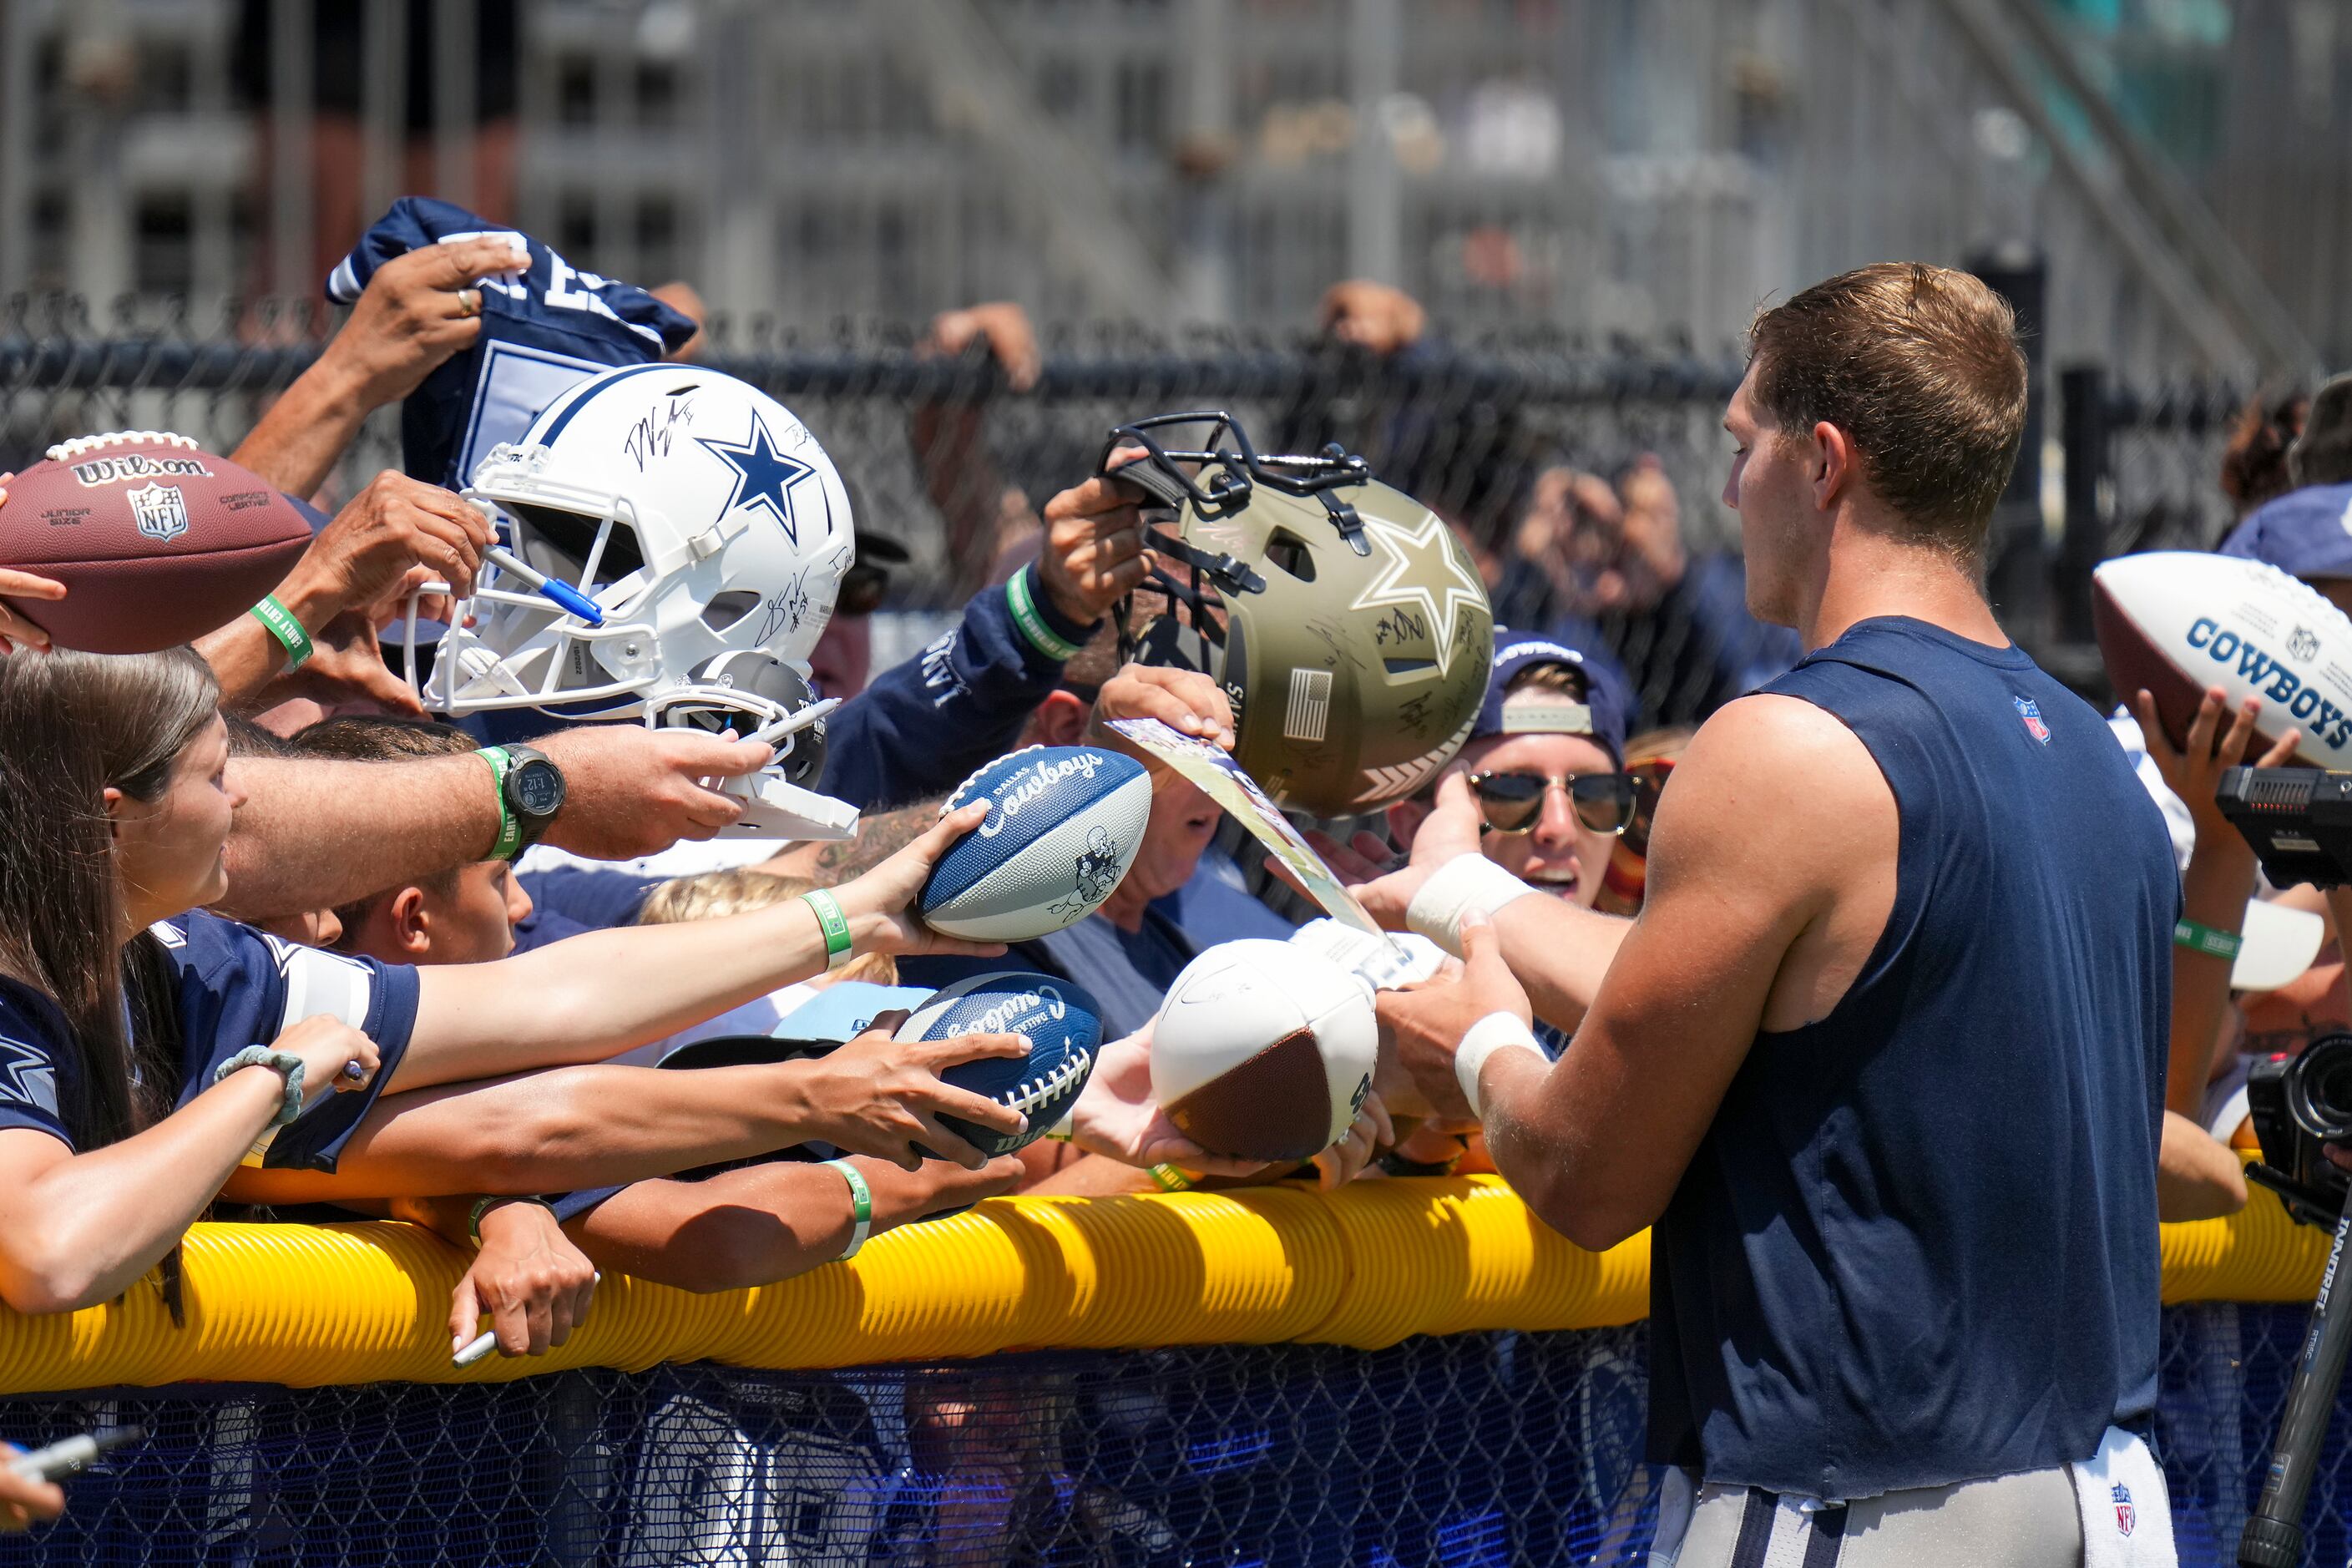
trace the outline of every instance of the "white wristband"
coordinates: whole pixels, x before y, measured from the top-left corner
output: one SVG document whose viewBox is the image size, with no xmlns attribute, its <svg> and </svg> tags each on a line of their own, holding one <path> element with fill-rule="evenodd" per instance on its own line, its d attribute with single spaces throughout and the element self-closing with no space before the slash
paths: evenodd
<svg viewBox="0 0 2352 1568">
<path fill-rule="evenodd" d="M 1466 1032 L 1454 1056 L 1456 1077 L 1474 1116 L 1484 1121 L 1486 1113 L 1480 1089 L 1480 1075 L 1486 1061 L 1499 1050 L 1526 1049 L 1542 1058 L 1544 1054 L 1529 1028 L 1512 1013 L 1499 1010 L 1479 1020 Z"/>
<path fill-rule="evenodd" d="M 1433 941 L 1454 957 L 1461 958 L 1460 925 L 1463 915 L 1474 907 L 1491 918 L 1505 906 L 1537 890 L 1475 851 L 1455 857 L 1432 875 L 1412 898 L 1406 912 L 1407 929 Z"/>
</svg>

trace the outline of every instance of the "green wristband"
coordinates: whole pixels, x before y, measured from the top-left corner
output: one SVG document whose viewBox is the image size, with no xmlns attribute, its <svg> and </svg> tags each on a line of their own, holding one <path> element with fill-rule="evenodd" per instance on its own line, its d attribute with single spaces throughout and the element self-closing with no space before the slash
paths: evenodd
<svg viewBox="0 0 2352 1568">
<path fill-rule="evenodd" d="M 2177 921 L 2174 932 L 2174 942 L 2177 946 L 2205 955 L 2233 961 L 2239 956 L 2243 945 L 2243 937 L 2184 919 Z"/>
<path fill-rule="evenodd" d="M 1173 1164 L 1162 1163 L 1150 1166 L 1146 1173 L 1164 1193 L 1178 1193 L 1193 1190 L 1195 1184 L 1190 1176 Z"/>
<path fill-rule="evenodd" d="M 1007 601 L 1013 621 L 1022 635 L 1037 651 L 1056 661 L 1066 662 L 1080 651 L 1079 646 L 1059 636 L 1046 624 L 1035 603 L 1029 585 L 1029 570 L 1024 568 L 1013 574 L 1007 584 Z"/>
<path fill-rule="evenodd" d="M 299 668 L 314 652 L 312 640 L 298 618 L 274 595 L 268 595 L 247 612 L 266 626 L 288 652 L 289 668 Z"/>
<path fill-rule="evenodd" d="M 848 1259 L 856 1254 L 870 1237 L 873 1208 L 871 1190 L 862 1174 L 846 1159 L 835 1159 L 823 1163 L 844 1175 L 850 1187 L 854 1225 L 850 1241 L 836 1261 Z"/>
<path fill-rule="evenodd" d="M 800 895 L 818 920 L 826 947 L 828 973 L 848 963 L 852 956 L 853 941 L 848 921 L 837 900 L 829 891 L 814 889 Z"/>
<path fill-rule="evenodd" d="M 499 816 L 499 830 L 488 859 L 510 861 L 520 847 L 521 826 L 506 800 L 505 781 L 512 763 L 511 756 L 502 746 L 490 746 L 478 749 L 474 754 L 483 759 L 492 771 Z"/>
</svg>

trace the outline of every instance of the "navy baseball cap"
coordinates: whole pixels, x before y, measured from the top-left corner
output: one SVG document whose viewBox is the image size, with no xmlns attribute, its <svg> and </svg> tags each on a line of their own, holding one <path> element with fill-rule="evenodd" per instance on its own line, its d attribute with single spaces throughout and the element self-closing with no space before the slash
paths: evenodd
<svg viewBox="0 0 2352 1568">
<path fill-rule="evenodd" d="M 1622 766 L 1631 702 L 1613 667 L 1605 657 L 1593 657 L 1551 636 L 1496 628 L 1486 694 L 1470 734 L 1471 741 L 1508 734 L 1559 733 L 1591 737 Z M 1528 669 L 1543 665 L 1563 665 L 1580 672 L 1586 690 L 1581 701 L 1551 690 L 1521 691 L 1506 706 L 1506 693 L 1512 681 Z"/>
<path fill-rule="evenodd" d="M 2267 563 L 2300 579 L 2352 577 L 2352 483 L 2306 486 L 2273 499 L 2251 512 L 2222 542 L 2220 553 Z"/>
</svg>

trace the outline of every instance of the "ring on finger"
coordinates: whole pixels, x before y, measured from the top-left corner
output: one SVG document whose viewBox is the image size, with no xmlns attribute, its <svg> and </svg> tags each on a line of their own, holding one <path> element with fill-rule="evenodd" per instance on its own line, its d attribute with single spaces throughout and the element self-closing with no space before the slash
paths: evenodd
<svg viewBox="0 0 2352 1568">
<path fill-rule="evenodd" d="M 456 291 L 459 318 L 470 318 L 479 314 L 481 307 L 481 294 L 479 289 L 475 288 L 466 288 Z"/>
</svg>

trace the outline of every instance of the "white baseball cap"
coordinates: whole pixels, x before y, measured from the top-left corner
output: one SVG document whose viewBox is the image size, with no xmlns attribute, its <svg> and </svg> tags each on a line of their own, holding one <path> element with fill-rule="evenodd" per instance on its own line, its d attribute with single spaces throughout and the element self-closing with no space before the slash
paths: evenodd
<svg viewBox="0 0 2352 1568">
<path fill-rule="evenodd" d="M 2231 968 L 2231 989 L 2242 991 L 2272 991 L 2288 984 L 2310 967 L 2326 937 L 2326 921 L 2315 913 L 2256 899 L 2249 902 L 2241 930 L 2242 948 Z"/>
</svg>

